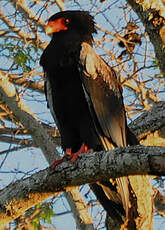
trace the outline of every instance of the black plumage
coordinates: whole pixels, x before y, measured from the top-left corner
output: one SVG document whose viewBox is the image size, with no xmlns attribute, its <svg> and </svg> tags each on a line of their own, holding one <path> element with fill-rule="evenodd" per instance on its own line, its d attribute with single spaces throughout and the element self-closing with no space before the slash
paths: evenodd
<svg viewBox="0 0 165 230">
<path fill-rule="evenodd" d="M 46 28 L 47 32 L 53 35 L 50 43 L 44 51 L 41 57 L 40 63 L 44 71 L 46 80 L 45 85 L 47 101 L 61 135 L 61 143 L 63 150 L 72 149 L 72 153 L 78 152 L 82 145 L 84 144 L 95 151 L 104 150 L 109 150 L 113 148 L 130 145 L 138 143 L 135 137 L 127 127 L 121 87 L 117 80 L 115 72 L 101 57 L 97 55 L 92 46 L 93 40 L 92 34 L 96 32 L 93 19 L 87 11 L 65 11 L 56 14 L 51 17 Z M 124 216 L 129 216 L 129 205 L 132 198 L 130 194 L 131 187 L 127 177 L 116 179 L 113 185 L 109 182 L 99 182 L 98 185 L 92 185 L 96 195 L 107 211 L 108 214 L 122 222 Z M 114 187 L 118 184 L 118 188 Z"/>
</svg>

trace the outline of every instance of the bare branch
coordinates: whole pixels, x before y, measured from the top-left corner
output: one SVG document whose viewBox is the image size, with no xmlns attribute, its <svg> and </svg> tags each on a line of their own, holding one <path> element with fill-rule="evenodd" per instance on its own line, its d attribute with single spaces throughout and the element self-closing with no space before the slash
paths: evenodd
<svg viewBox="0 0 165 230">
<path fill-rule="evenodd" d="M 139 3 L 139 4 L 135 2 L 140 2 L 138 1 L 127 0 L 127 1 L 135 12 L 136 12 L 142 23 L 144 24 L 146 32 L 148 33 L 150 40 L 154 46 L 155 52 L 156 57 L 159 63 L 160 69 L 164 76 L 165 76 L 165 65 L 164 61 L 165 57 L 165 53 L 163 48 L 164 46 L 164 41 L 161 37 L 160 30 L 162 27 L 161 23 L 155 24 L 154 22 L 156 19 L 159 20 L 159 18 L 157 14 L 153 14 L 153 18 L 151 20 L 150 17 L 151 16 L 150 13 L 152 7 L 155 11 L 155 6 L 159 6 L 158 10 L 161 15 L 162 18 L 165 17 L 163 3 L 162 3 L 160 8 L 160 6 L 159 3 L 162 1 L 158 1 L 158 5 L 157 3 L 156 5 L 151 1 L 149 1 L 150 3 L 145 4 L 145 2 Z M 153 3 L 153 7 L 152 5 Z M 143 8 L 142 6 L 143 4 Z"/>
<path fill-rule="evenodd" d="M 165 147 L 155 147 L 133 146 L 134 147 L 119 148 L 106 152 L 89 153 L 81 155 L 74 164 L 67 160 L 59 165 L 53 170 L 48 168 L 37 173 L 28 178 L 16 182 L 10 185 L 0 192 L 0 225 L 3 226 L 20 215 L 25 211 L 34 205 L 50 196 L 54 195 L 58 192 L 70 189 L 75 186 L 87 183 L 94 183 L 102 180 L 106 180 L 120 176 L 141 174 L 142 175 L 150 174 L 159 175 L 165 175 L 165 167 L 164 163 L 165 159 Z"/>
<path fill-rule="evenodd" d="M 45 22 L 43 21 L 38 17 L 36 15 L 26 4 L 26 1 L 22 0 L 22 1 L 13 0 L 9 0 L 7 1 L 11 2 L 12 5 L 18 9 L 21 14 L 22 12 L 23 17 L 31 20 L 37 24 L 37 25 L 42 27 L 42 29 L 45 25 Z"/>
<path fill-rule="evenodd" d="M 143 114 L 133 121 L 129 126 L 134 134 L 142 141 L 140 142 L 146 145 L 159 145 L 164 146 L 165 144 L 165 112 L 164 114 L 165 108 L 165 102 L 158 102 L 160 103 L 156 103 L 151 110 L 143 112 Z M 143 143 L 148 137 L 148 142 Z"/>
<path fill-rule="evenodd" d="M 2 11 L 1 9 L 0 11 L 0 17 L 9 28 L 10 29 L 17 34 L 19 34 L 17 35 L 25 41 L 26 42 L 30 42 L 28 41 L 36 43 L 36 39 L 35 37 L 28 34 L 23 31 L 18 27 L 17 27 L 7 18 Z M 39 42 L 38 43 L 39 39 L 38 37 L 37 45 L 38 46 L 43 49 L 45 48 L 45 44 L 41 42 Z"/>
<path fill-rule="evenodd" d="M 22 75 L 21 77 L 15 74 L 10 74 L 8 75 L 10 79 L 11 82 L 17 85 L 25 85 L 23 86 L 34 90 L 36 91 L 34 92 L 44 93 L 44 87 L 43 83 L 38 82 L 29 80 L 27 80 L 27 75 L 31 76 L 35 75 L 34 76 L 38 74 L 38 73 L 36 74 L 35 72 L 34 74 L 30 73 L 24 73 L 23 77 Z"/>
<path fill-rule="evenodd" d="M 46 131 L 40 124 L 35 116 L 25 104 L 18 95 L 14 86 L 9 81 L 8 77 L 2 74 L 0 76 L 0 96 L 1 100 L 7 104 L 10 109 L 15 115 L 19 120 L 26 128 L 30 133 L 32 137 L 35 144 L 40 146 L 45 156 L 49 163 L 53 162 L 55 159 L 59 158 L 58 153 L 55 154 L 56 145 L 54 143 L 52 139 Z"/>
</svg>

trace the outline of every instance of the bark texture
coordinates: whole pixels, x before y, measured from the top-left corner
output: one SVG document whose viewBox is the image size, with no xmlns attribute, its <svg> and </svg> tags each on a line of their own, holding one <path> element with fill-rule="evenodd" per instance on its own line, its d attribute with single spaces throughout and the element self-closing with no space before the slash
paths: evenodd
<svg viewBox="0 0 165 230">
<path fill-rule="evenodd" d="M 165 77 L 165 61 L 164 63 L 165 57 L 165 51 L 164 47 L 165 43 L 165 32 L 164 34 L 165 26 L 165 5 L 163 1 L 161 0 L 154 1 L 150 0 L 149 1 L 143 0 L 141 1 L 137 0 L 133 1 L 131 0 L 127 0 L 127 1 L 132 8 L 137 14 L 144 26 L 147 33 L 148 33 L 150 40 L 152 43 L 154 47 L 155 51 L 155 55 L 158 61 L 159 66 L 162 73 Z"/>
<path fill-rule="evenodd" d="M 165 167 L 164 163 L 165 159 L 165 147 L 155 147 L 133 146 L 135 147 L 120 148 L 107 152 L 101 152 L 82 154 L 78 159 L 75 164 L 73 164 L 67 160 L 55 168 L 55 170 L 48 168 L 37 173 L 26 179 L 17 181 L 17 182 L 10 185 L 0 192 L 0 226 L 4 226 L 13 219 L 17 218 L 22 213 L 34 205 L 50 196 L 54 195 L 58 192 L 65 191 L 69 191 L 72 187 L 88 183 L 93 183 L 97 181 L 104 180 L 120 176 L 131 175 L 149 175 L 165 175 Z M 153 191 L 147 191 L 151 193 Z"/>
</svg>

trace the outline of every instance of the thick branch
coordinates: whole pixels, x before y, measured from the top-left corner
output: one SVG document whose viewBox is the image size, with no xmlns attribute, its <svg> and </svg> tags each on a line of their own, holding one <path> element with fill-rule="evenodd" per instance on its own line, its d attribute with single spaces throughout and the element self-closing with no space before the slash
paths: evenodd
<svg viewBox="0 0 165 230">
<path fill-rule="evenodd" d="M 73 164 L 69 161 L 64 162 L 56 167 L 54 171 L 48 168 L 37 173 L 28 178 L 16 182 L 10 185 L 0 192 L 0 226 L 4 226 L 13 219 L 17 218 L 22 213 L 39 202 L 58 192 L 67 190 L 74 186 L 76 186 L 87 183 L 93 183 L 97 181 L 104 180 L 121 176 L 139 174 L 146 174 L 165 175 L 165 167 L 164 163 L 165 159 L 165 147 L 155 147 L 133 146 L 134 147 L 120 148 L 107 152 L 103 152 L 89 153 L 81 155 L 77 161 Z"/>
<path fill-rule="evenodd" d="M 160 103 L 156 103 L 151 110 L 143 112 L 143 114 L 133 121 L 129 126 L 134 134 L 138 137 L 139 135 L 142 139 L 142 137 L 146 136 L 150 133 L 159 130 L 163 129 L 165 126 L 165 112 L 164 114 L 165 108 L 165 102 L 158 102 Z M 162 136 L 163 138 L 163 133 Z"/>
<path fill-rule="evenodd" d="M 14 86 L 10 83 L 8 78 L 4 75 L 0 75 L 0 99 L 7 104 L 9 108 L 17 118 L 26 128 L 30 133 L 33 139 L 37 146 L 40 146 L 45 156 L 49 163 L 54 161 L 54 160 L 58 158 L 58 156 L 57 152 L 55 153 L 56 146 L 51 138 L 44 128 L 42 127 L 35 116 L 25 104 L 18 95 Z"/>
</svg>

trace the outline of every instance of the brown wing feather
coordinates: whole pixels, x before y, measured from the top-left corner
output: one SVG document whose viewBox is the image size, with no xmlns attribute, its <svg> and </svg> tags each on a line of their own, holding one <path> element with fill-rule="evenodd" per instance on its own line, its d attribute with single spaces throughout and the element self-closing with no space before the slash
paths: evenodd
<svg viewBox="0 0 165 230">
<path fill-rule="evenodd" d="M 108 139 L 110 138 L 116 146 L 126 146 L 126 130 L 125 113 L 123 105 L 121 90 L 119 83 L 118 83 L 113 69 L 108 66 L 101 57 L 98 56 L 90 45 L 83 42 L 81 52 L 80 59 L 83 72 L 83 82 L 88 95 L 89 95 L 92 104 L 98 120 L 104 134 Z"/>
<path fill-rule="evenodd" d="M 123 104 L 123 100 L 121 92 L 121 88 L 116 78 L 115 72 L 113 70 L 102 58 L 97 55 L 92 47 L 88 43 L 83 43 L 82 46 L 80 58 L 80 63 L 83 73 L 83 82 L 86 93 L 89 97 L 88 102 L 92 103 L 93 112 L 92 110 L 91 113 L 95 113 L 99 124 L 96 122 L 96 127 L 105 150 L 110 150 L 116 146 L 121 147 L 127 145 L 126 140 L 126 124 L 125 113 Z M 121 178 L 117 178 L 116 181 L 119 193 L 120 193 L 122 202 L 126 212 L 127 217 L 128 216 L 129 198 L 129 192 L 128 185 L 129 181 L 127 177 L 123 177 Z M 103 185 L 103 188 L 106 194 L 112 192 L 108 188 Z M 113 198 L 113 194 L 110 194 L 111 199 L 115 199 Z M 118 202 L 118 197 L 116 197 L 116 201 Z"/>
</svg>

